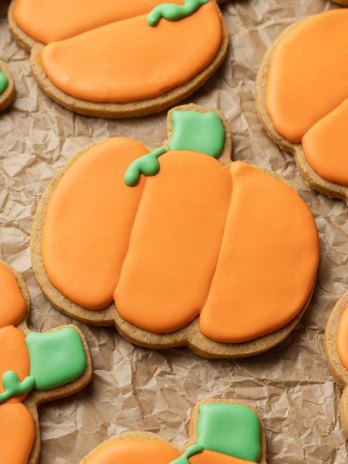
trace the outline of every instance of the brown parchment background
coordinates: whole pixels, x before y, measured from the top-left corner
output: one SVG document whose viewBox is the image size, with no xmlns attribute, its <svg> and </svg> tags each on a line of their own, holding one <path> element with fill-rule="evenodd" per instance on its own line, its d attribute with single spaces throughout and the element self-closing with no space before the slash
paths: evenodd
<svg viewBox="0 0 348 464">
<path fill-rule="evenodd" d="M 264 419 L 267 434 L 269 463 L 329 463 L 342 464 L 348 462 L 346 440 L 339 427 L 338 412 L 340 394 L 328 370 L 323 351 L 324 328 L 331 309 L 338 298 L 348 287 L 347 265 L 348 247 L 348 209 L 340 200 L 333 201 L 309 189 L 298 173 L 292 156 L 281 152 L 265 134 L 258 121 L 253 97 L 254 79 L 263 53 L 284 28 L 303 17 L 336 7 L 323 0 L 235 0 L 221 8 L 231 35 L 230 52 L 225 64 L 219 71 L 190 101 L 222 110 L 231 122 L 234 145 L 233 157 L 273 170 L 286 178 L 310 206 L 319 230 L 321 246 L 321 264 L 317 285 L 311 305 L 299 326 L 286 342 L 262 356 L 240 361 L 209 361 L 198 357 L 185 348 L 158 352 L 135 347 L 125 341 L 111 328 L 95 328 L 77 324 L 87 337 L 94 363 L 94 379 L 91 385 L 74 397 L 42 406 L 40 410 L 42 437 L 41 464 L 77 464 L 94 447 L 114 434 L 134 430 L 151 431 L 176 444 L 183 444 L 186 440 L 186 427 L 194 402 L 211 397 L 234 398 L 256 406 Z M 55 104 L 39 90 L 32 76 L 28 56 L 14 41 L 8 32 L 6 17 L 8 1 L 0 0 L 0 57 L 9 63 L 18 91 L 14 106 L 0 116 L 0 257 L 24 275 L 32 300 L 30 327 L 38 332 L 71 322 L 52 307 L 41 294 L 31 268 L 29 245 L 32 220 L 39 199 L 49 181 L 70 156 L 94 141 L 116 135 L 133 137 L 155 148 L 166 139 L 166 115 L 123 121 L 107 121 L 77 116 Z"/>
</svg>

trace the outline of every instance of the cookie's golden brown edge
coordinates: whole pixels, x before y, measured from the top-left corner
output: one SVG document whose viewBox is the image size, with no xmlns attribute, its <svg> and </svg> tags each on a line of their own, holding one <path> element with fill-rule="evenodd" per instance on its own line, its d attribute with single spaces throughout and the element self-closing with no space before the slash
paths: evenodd
<svg viewBox="0 0 348 464">
<path fill-rule="evenodd" d="M 221 45 L 218 53 L 210 65 L 187 83 L 168 92 L 164 95 L 155 98 L 142 101 L 122 104 L 112 103 L 98 103 L 90 102 L 75 98 L 64 93 L 49 80 L 42 67 L 40 61 L 40 55 L 43 45 L 36 42 L 23 32 L 16 24 L 13 18 L 13 14 L 14 0 L 10 6 L 8 15 L 9 21 L 9 29 L 19 44 L 27 50 L 31 52 L 31 61 L 33 73 L 39 85 L 44 92 L 56 102 L 62 106 L 76 113 L 87 116 L 101 117 L 111 119 L 118 119 L 145 116 L 158 113 L 167 109 L 186 99 L 203 85 L 215 72 L 222 64 L 228 51 L 229 41 L 229 33 L 221 12 L 219 8 L 217 7 L 220 18 L 222 24 L 223 34 Z M 216 0 L 212 0 L 216 4 Z M 229 0 L 224 0 L 221 3 Z"/>
<path fill-rule="evenodd" d="M 4 62 L 0 60 L 0 71 L 2 71 L 7 78 L 8 80 L 8 85 L 4 92 L 0 95 L 0 111 L 4 110 L 5 109 L 14 101 L 16 93 L 15 85 L 7 66 Z"/>
<path fill-rule="evenodd" d="M 197 427 L 200 405 L 206 403 L 225 403 L 245 406 L 254 411 L 257 415 L 260 423 L 261 431 L 261 457 L 257 464 L 267 464 L 266 457 L 266 435 L 263 421 L 259 413 L 253 406 L 237 401 L 225 399 L 209 399 L 207 400 L 203 400 L 197 403 L 193 408 L 188 432 L 188 442 L 184 445 L 180 447 L 173 445 L 176 450 L 180 453 L 183 453 L 188 447 L 196 442 Z M 98 449 L 102 448 L 105 444 L 125 439 L 134 439 L 157 440 L 165 443 L 169 443 L 164 440 L 158 435 L 153 433 L 140 431 L 136 432 L 127 432 L 112 437 L 102 443 L 89 453 L 79 464 L 85 464 L 88 460 Z"/>
<path fill-rule="evenodd" d="M 306 159 L 301 144 L 295 144 L 288 141 L 277 132 L 273 125 L 271 118 L 268 113 L 266 107 L 266 96 L 267 82 L 270 64 L 273 52 L 276 46 L 281 42 L 284 37 L 294 29 L 302 24 L 302 21 L 290 26 L 284 30 L 265 54 L 259 68 L 256 79 L 255 92 L 256 107 L 259 119 L 269 137 L 282 149 L 293 154 L 298 168 L 308 185 L 312 188 L 330 197 L 341 199 L 348 202 L 348 187 L 339 185 L 325 180 L 315 172 Z"/>
<path fill-rule="evenodd" d="M 340 417 L 343 429 L 346 435 L 348 436 L 348 372 L 343 365 L 337 352 L 336 345 L 336 339 L 340 320 L 343 313 L 348 306 L 348 291 L 335 305 L 330 315 L 326 326 L 325 335 L 325 352 L 330 370 L 333 376 L 335 381 L 339 387 L 343 388 L 340 404 Z"/>
<path fill-rule="evenodd" d="M 251 341 L 242 343 L 217 343 L 204 336 L 199 329 L 198 318 L 185 327 L 173 333 L 163 335 L 155 334 L 139 329 L 122 319 L 118 313 L 114 304 L 101 311 L 90 311 L 72 302 L 53 286 L 46 273 L 43 262 L 41 249 L 42 245 L 42 233 L 46 209 L 50 198 L 58 183 L 64 174 L 74 162 L 78 158 L 84 154 L 90 146 L 73 157 L 58 173 L 55 178 L 51 181 L 39 202 L 33 223 L 31 239 L 31 253 L 33 269 L 39 284 L 43 292 L 50 301 L 59 311 L 68 316 L 85 323 L 100 326 L 114 326 L 121 335 L 134 344 L 153 349 L 163 349 L 183 346 L 187 346 L 194 352 L 202 357 L 219 359 L 248 357 L 262 353 L 284 341 L 297 325 L 308 306 L 314 289 L 315 282 L 311 293 L 305 305 L 296 317 L 285 326 L 272 333 Z M 232 142 L 231 132 L 227 121 L 222 113 L 217 111 L 224 124 L 226 135 L 224 150 L 220 159 L 221 163 L 227 166 L 231 162 Z M 204 112 L 213 111 L 193 104 L 179 106 L 173 109 L 168 113 L 168 137 L 172 130 L 171 123 L 171 111 L 187 110 L 187 109 Z M 285 183 L 284 179 L 273 173 L 268 173 Z"/>
<path fill-rule="evenodd" d="M 336 4 L 344 6 L 348 6 L 348 0 L 329 0 L 332 2 Z"/>
<path fill-rule="evenodd" d="M 64 398 L 72 395 L 80 391 L 91 382 L 93 373 L 91 356 L 87 342 L 82 332 L 74 325 L 66 325 L 44 332 L 46 333 L 53 332 L 62 328 L 71 327 L 78 332 L 82 340 L 87 361 L 87 365 L 85 373 L 80 377 L 74 381 L 64 386 L 45 392 L 40 392 L 35 390 L 29 393 L 24 403 L 29 410 L 33 418 L 35 426 L 35 440 L 28 464 L 38 464 L 40 456 L 41 447 L 40 430 L 40 426 L 38 408 L 41 404 L 51 401 Z M 8 268 L 15 277 L 27 306 L 27 314 L 26 319 L 16 326 L 26 335 L 32 331 L 28 328 L 28 323 L 30 311 L 30 297 L 28 289 L 21 275 L 0 259 L 0 263 Z"/>
</svg>

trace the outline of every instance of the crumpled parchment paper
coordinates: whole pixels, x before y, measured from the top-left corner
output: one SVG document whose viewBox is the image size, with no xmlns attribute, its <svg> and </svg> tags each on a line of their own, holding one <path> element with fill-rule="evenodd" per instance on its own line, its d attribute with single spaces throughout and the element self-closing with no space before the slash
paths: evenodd
<svg viewBox="0 0 348 464">
<path fill-rule="evenodd" d="M 230 120 L 234 141 L 233 157 L 273 170 L 287 179 L 309 205 L 319 229 L 321 249 L 321 262 L 317 285 L 311 304 L 295 332 L 280 346 L 261 356 L 239 361 L 210 361 L 200 358 L 185 348 L 166 351 L 153 351 L 135 347 L 120 337 L 113 328 L 95 328 L 77 323 L 87 337 L 94 363 L 94 379 L 90 386 L 75 396 L 40 407 L 42 438 L 41 464 L 76 464 L 97 445 L 112 435 L 131 430 L 151 431 L 176 444 L 184 444 L 192 406 L 196 401 L 212 397 L 237 399 L 256 406 L 263 417 L 266 426 L 269 463 L 328 463 L 343 464 L 347 462 L 346 439 L 339 428 L 338 413 L 340 393 L 329 372 L 323 351 L 324 328 L 331 309 L 338 298 L 347 290 L 348 224 L 348 208 L 341 201 L 331 200 L 307 187 L 297 170 L 292 156 L 281 152 L 266 135 L 257 119 L 253 95 L 255 75 L 264 52 L 285 27 L 305 17 L 335 7 L 324 0 L 233 0 L 221 8 L 231 34 L 231 47 L 225 64 L 208 83 L 188 100 L 203 105 L 220 108 Z M 8 32 L 6 16 L 9 1 L 0 1 L 0 57 L 8 63 L 17 87 L 17 98 L 12 108 L 0 116 L 0 257 L 23 274 L 31 294 L 32 306 L 30 325 L 33 330 L 43 331 L 72 321 L 55 311 L 42 295 L 31 269 L 29 246 L 32 221 L 38 201 L 48 182 L 72 155 L 94 141 L 116 135 L 133 137 L 152 147 L 158 147 L 166 138 L 166 114 L 134 120 L 109 121 L 78 116 L 58 106 L 41 92 L 32 76 L 28 54 L 15 43 Z"/>
</svg>

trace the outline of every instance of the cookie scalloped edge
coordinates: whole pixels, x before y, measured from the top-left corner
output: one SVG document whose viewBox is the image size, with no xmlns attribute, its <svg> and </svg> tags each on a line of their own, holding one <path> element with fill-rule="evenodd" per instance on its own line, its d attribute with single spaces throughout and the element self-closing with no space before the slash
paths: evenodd
<svg viewBox="0 0 348 464">
<path fill-rule="evenodd" d="M 49 391 L 39 391 L 35 390 L 29 393 L 23 403 L 29 410 L 33 418 L 35 426 L 35 439 L 31 454 L 29 459 L 28 464 L 38 464 L 40 457 L 41 446 L 40 429 L 40 425 L 38 407 L 42 404 L 47 402 L 64 398 L 79 392 L 91 382 L 93 374 L 91 356 L 87 342 L 82 332 L 76 325 L 69 324 L 60 326 L 56 329 L 52 329 L 41 333 L 49 333 L 59 329 L 70 327 L 77 331 L 81 338 L 86 356 L 87 365 L 85 373 L 82 376 L 66 385 L 54 389 Z M 30 311 L 30 294 L 22 276 L 5 262 L 0 259 L 0 263 L 9 269 L 16 279 L 24 299 L 27 306 L 27 313 L 26 317 L 21 323 L 16 326 L 19 329 L 27 336 L 31 331 L 28 327 L 28 322 Z"/>
<path fill-rule="evenodd" d="M 225 399 L 208 399 L 197 402 L 193 408 L 188 429 L 188 442 L 184 445 L 179 447 L 173 446 L 179 453 L 183 453 L 187 448 L 196 442 L 197 432 L 197 425 L 200 405 L 206 403 L 221 403 L 245 406 L 256 413 L 259 420 L 261 432 L 261 457 L 257 464 L 267 464 L 266 457 L 266 436 L 264 423 L 260 415 L 256 409 L 248 404 L 233 400 Z M 79 464 L 85 464 L 86 460 L 90 457 L 90 455 L 102 447 L 107 443 L 110 443 L 116 440 L 131 439 L 135 439 L 156 440 L 164 443 L 168 443 L 167 441 L 161 438 L 158 434 L 142 431 L 128 432 L 116 435 L 103 442 L 88 454 Z"/>
<path fill-rule="evenodd" d="M 328 320 L 325 331 L 325 352 L 329 367 L 336 384 L 343 390 L 340 402 L 340 417 L 342 426 L 345 433 L 348 437 L 348 370 L 343 365 L 336 350 L 336 339 L 340 320 L 343 313 L 348 306 L 348 291 L 338 300 L 331 313 Z"/>
<path fill-rule="evenodd" d="M 185 327 L 173 333 L 160 335 L 140 329 L 122 319 L 118 313 L 114 303 L 102 311 L 91 311 L 72 302 L 53 286 L 48 277 L 45 270 L 41 251 L 42 233 L 46 209 L 51 195 L 59 181 L 72 164 L 90 148 L 89 146 L 72 157 L 53 179 L 49 184 L 39 202 L 33 222 L 30 247 L 31 251 L 32 266 L 37 280 L 44 294 L 55 307 L 62 313 L 79 321 L 96 326 L 114 326 L 123 337 L 134 344 L 153 349 L 163 349 L 186 346 L 202 357 L 219 359 L 248 357 L 262 353 L 274 347 L 286 339 L 300 321 L 310 302 L 315 286 L 314 282 L 312 291 L 305 305 L 296 317 L 286 325 L 272 333 L 244 343 L 219 343 L 209 339 L 200 332 L 197 318 Z M 171 111 L 186 110 L 191 110 L 207 112 L 216 111 L 223 122 L 226 133 L 226 139 L 224 148 L 220 161 L 225 165 L 229 164 L 231 160 L 232 143 L 231 130 L 225 117 L 221 112 L 205 108 L 192 104 L 178 106 L 168 113 L 168 134 L 169 138 L 172 131 L 171 122 Z M 272 172 L 264 171 L 286 184 L 290 185 L 284 179 Z"/>
<path fill-rule="evenodd" d="M 273 52 L 275 48 L 287 34 L 297 27 L 302 24 L 302 20 L 286 28 L 275 41 L 271 47 L 266 52 L 263 58 L 258 71 L 255 84 L 255 92 L 256 108 L 259 119 L 269 137 L 282 149 L 294 155 L 297 167 L 307 184 L 312 188 L 332 198 L 338 198 L 348 203 L 348 187 L 330 182 L 324 179 L 315 172 L 306 159 L 302 147 L 302 143 L 291 143 L 277 132 L 273 125 L 271 118 L 268 113 L 266 107 L 266 88 L 270 64 Z"/>
<path fill-rule="evenodd" d="M 13 14 L 14 0 L 10 4 L 8 16 L 9 27 L 10 31 L 16 40 L 22 47 L 31 52 L 31 63 L 33 74 L 43 92 L 48 95 L 51 99 L 65 108 L 81 115 L 88 116 L 100 117 L 108 119 L 119 119 L 145 116 L 158 113 L 164 111 L 189 97 L 193 93 L 205 84 L 208 79 L 213 75 L 222 64 L 226 56 L 229 45 L 229 33 L 221 12 L 220 8 L 217 7 L 222 26 L 222 40 L 219 51 L 210 65 L 188 82 L 158 97 L 142 101 L 127 103 L 98 103 L 90 102 L 75 98 L 63 92 L 49 80 L 40 63 L 40 53 L 44 45 L 35 41 L 20 29 L 15 22 L 13 18 Z M 224 3 L 229 0 L 223 0 L 219 2 L 212 0 L 215 3 Z"/>
</svg>

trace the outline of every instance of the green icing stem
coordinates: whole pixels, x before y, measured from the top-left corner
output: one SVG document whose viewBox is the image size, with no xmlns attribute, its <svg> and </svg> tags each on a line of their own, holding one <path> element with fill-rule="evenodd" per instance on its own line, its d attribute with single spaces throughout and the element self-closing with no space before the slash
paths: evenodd
<svg viewBox="0 0 348 464">
<path fill-rule="evenodd" d="M 170 463 L 171 464 L 190 464 L 189 462 L 189 458 L 204 451 L 204 448 L 200 445 L 196 444 L 192 444 L 194 445 L 189 446 L 181 456 Z"/>
<path fill-rule="evenodd" d="M 25 394 L 31 391 L 35 386 L 35 381 L 34 377 L 30 376 L 26 377 L 21 383 L 16 372 L 10 370 L 3 373 L 2 379 L 2 384 L 5 391 L 2 393 L 0 393 L 0 404 L 15 396 Z"/>
<path fill-rule="evenodd" d="M 26 336 L 26 341 L 30 358 L 30 374 L 35 380 L 35 388 L 40 391 L 50 390 L 69 383 L 83 375 L 87 366 L 87 358 L 82 340 L 78 331 L 71 327 L 64 327 L 54 331 L 45 333 L 37 333 L 33 332 Z"/>
<path fill-rule="evenodd" d="M 163 4 L 159 5 L 152 10 L 149 14 L 147 20 L 148 24 L 152 27 L 157 26 L 161 19 L 163 18 L 169 21 L 177 21 L 191 15 L 196 12 L 199 8 L 208 2 L 210 0 L 184 0 L 184 5 L 180 5 L 168 3 Z"/>
<path fill-rule="evenodd" d="M 225 130 L 223 122 L 217 113 L 213 111 L 208 112 L 204 112 L 189 110 L 174 110 L 172 114 L 173 135 L 168 143 L 168 148 L 162 147 L 133 161 L 127 169 L 124 178 L 125 183 L 129 186 L 134 186 L 138 184 L 141 174 L 148 176 L 155 176 L 160 170 L 160 166 L 158 158 L 169 150 L 175 150 L 182 151 L 189 150 L 199 152 L 217 158 L 222 154 L 225 143 Z"/>
<path fill-rule="evenodd" d="M 167 152 L 167 148 L 161 147 L 148 154 L 144 155 L 137 159 L 133 161 L 126 171 L 124 179 L 125 183 L 129 186 L 134 186 L 138 184 L 141 174 L 148 176 L 153 176 L 157 174 L 160 169 L 160 165 L 158 159 L 159 157 Z"/>
<path fill-rule="evenodd" d="M 4 73 L 0 70 L 0 94 L 1 94 L 5 91 L 8 86 L 9 82 L 8 79 Z"/>
</svg>

